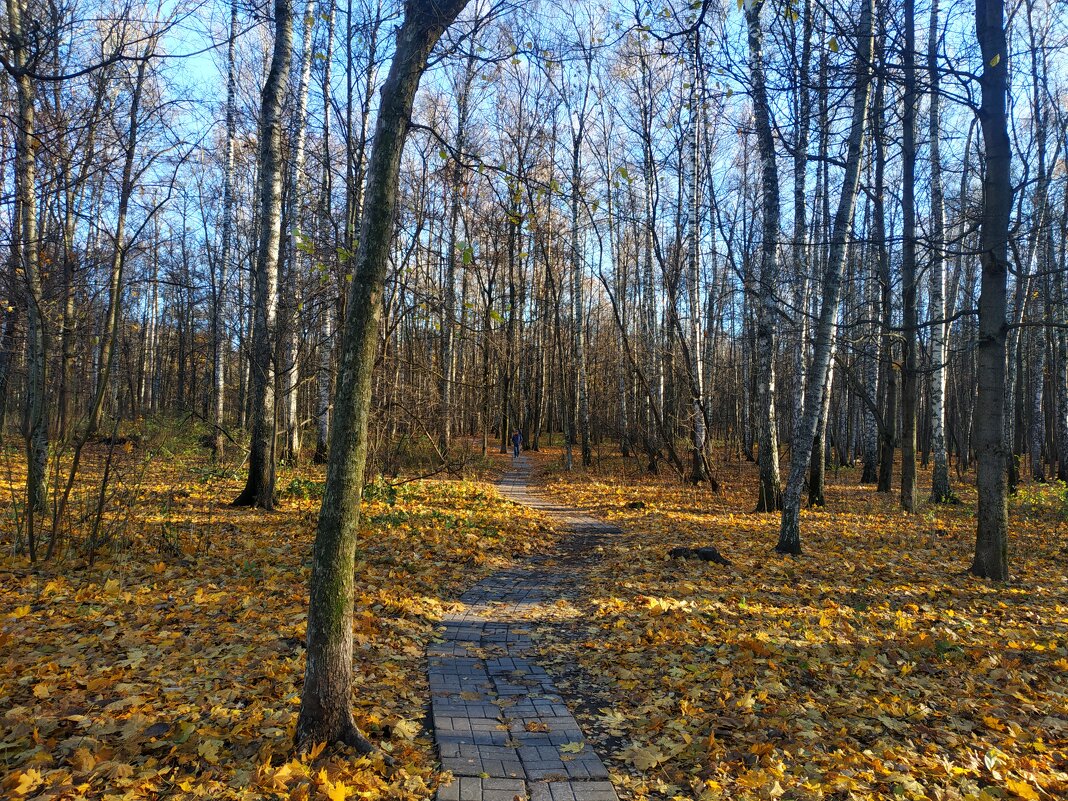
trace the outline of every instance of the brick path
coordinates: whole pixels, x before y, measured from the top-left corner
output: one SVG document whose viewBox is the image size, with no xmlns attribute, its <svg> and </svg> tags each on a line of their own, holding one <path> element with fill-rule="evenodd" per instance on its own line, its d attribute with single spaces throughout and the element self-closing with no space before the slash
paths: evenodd
<svg viewBox="0 0 1068 801">
<path fill-rule="evenodd" d="M 444 638 L 428 647 L 428 666 L 434 728 L 442 768 L 453 773 L 454 781 L 438 790 L 439 801 L 618 801 L 604 764 L 585 741 L 581 729 L 544 669 L 527 657 L 534 652 L 530 633 L 531 615 L 560 597 L 574 577 L 535 558 L 522 567 L 496 573 L 473 587 L 461 597 L 465 609 L 445 618 Z M 618 533 L 619 529 L 532 495 L 526 488 L 530 470 L 529 460 L 522 456 L 498 486 L 505 497 L 545 512 L 570 533 L 576 550 L 597 537 Z"/>
</svg>

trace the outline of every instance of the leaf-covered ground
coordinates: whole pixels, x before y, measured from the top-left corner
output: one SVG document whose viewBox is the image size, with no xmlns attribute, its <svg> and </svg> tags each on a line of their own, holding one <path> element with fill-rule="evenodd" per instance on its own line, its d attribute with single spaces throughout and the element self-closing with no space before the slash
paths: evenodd
<svg viewBox="0 0 1068 801">
<path fill-rule="evenodd" d="M 750 514 L 755 472 L 746 464 L 721 469 L 719 494 L 644 475 L 611 459 L 587 476 L 563 474 L 552 452 L 539 457 L 546 492 L 622 525 L 626 531 L 582 559 L 573 602 L 559 601 L 541 615 L 541 653 L 609 767 L 623 799 L 1022 799 L 1032 801 L 1068 797 L 1068 494 L 1063 487 L 1026 487 L 1012 503 L 1012 582 L 1002 588 L 968 577 L 974 495 L 964 486 L 961 506 L 929 507 L 911 518 L 845 471 L 830 480 L 827 510 L 804 513 L 805 556 L 788 560 L 772 554 L 777 517 Z M 178 452 L 128 445 L 119 450 L 98 562 L 90 568 L 74 547 L 36 574 L 10 552 L 0 558 L 0 798 L 429 799 L 440 777 L 426 720 L 425 646 L 458 593 L 482 577 L 552 543 L 548 522 L 501 499 L 489 483 L 431 480 L 371 489 L 358 568 L 356 713 L 361 726 L 397 760 L 397 769 L 336 750 L 296 759 L 290 746 L 302 676 L 307 564 L 323 475 L 313 469 L 280 473 L 281 509 L 271 514 L 228 507 L 240 484 L 235 475 Z M 71 514 L 76 539 L 87 536 L 104 450 L 92 451 Z M 670 547 L 715 544 L 734 564 L 728 567 L 665 558 Z M 19 453 L 6 453 L 0 466 L 4 483 L 17 482 Z"/>
<path fill-rule="evenodd" d="M 827 510 L 802 513 L 805 555 L 795 559 L 774 555 L 778 517 L 746 513 L 756 501 L 752 467 L 720 470 L 721 493 L 641 476 L 634 467 L 611 461 L 593 476 L 569 476 L 553 468 L 544 479 L 546 490 L 560 500 L 588 508 L 626 529 L 593 563 L 585 593 L 541 647 L 566 693 L 588 698 L 579 717 L 597 750 L 607 757 L 624 799 L 968 799 L 972 801 L 1068 798 L 1068 502 L 1063 486 L 1025 488 L 1012 503 L 1011 583 L 998 587 L 965 574 L 974 540 L 974 492 L 964 486 L 960 506 L 928 507 L 913 517 L 898 512 L 894 498 L 857 486 L 857 474 L 844 470 L 828 487 Z M 671 547 L 715 544 L 734 564 L 730 567 L 665 558 Z"/>
<path fill-rule="evenodd" d="M 424 651 L 445 609 L 471 582 L 547 544 L 552 535 L 536 515 L 501 499 L 489 483 L 432 480 L 407 484 L 395 491 L 374 487 L 366 511 L 357 575 L 359 582 L 356 616 L 357 682 L 354 701 L 358 723 L 397 760 L 397 769 L 388 772 L 380 760 L 327 751 L 314 760 L 293 758 L 291 743 L 302 680 L 309 553 L 318 506 L 321 471 L 281 472 L 281 509 L 273 514 L 228 507 L 240 486 L 236 476 L 210 470 L 205 459 L 186 459 L 164 452 L 150 456 L 128 445 L 120 454 L 115 510 L 103 527 L 112 537 L 93 568 L 71 548 L 61 562 L 32 574 L 23 557 L 0 556 L 0 797 L 49 799 L 264 798 L 354 798 L 427 800 L 439 778 L 424 717 L 428 699 Z M 87 509 L 106 453 L 99 447 L 89 456 L 78 514 Z M 16 481 L 19 455 L 8 453 L 2 474 Z"/>
</svg>

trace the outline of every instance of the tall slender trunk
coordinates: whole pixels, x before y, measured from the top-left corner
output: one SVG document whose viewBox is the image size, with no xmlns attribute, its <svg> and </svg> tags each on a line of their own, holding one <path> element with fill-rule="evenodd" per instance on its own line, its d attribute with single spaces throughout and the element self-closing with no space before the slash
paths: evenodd
<svg viewBox="0 0 1068 801">
<path fill-rule="evenodd" d="M 929 126 L 931 183 L 930 234 L 930 286 L 929 314 L 932 320 L 931 339 L 930 409 L 933 468 L 930 501 L 941 504 L 954 498 L 950 484 L 945 433 L 945 397 L 948 353 L 947 342 L 949 326 L 946 322 L 945 283 L 945 214 L 940 143 L 941 133 L 940 73 L 938 68 L 939 0 L 932 0 L 928 35 L 927 68 L 930 91 Z"/>
<path fill-rule="evenodd" d="M 811 66 L 813 17 L 811 0 L 805 0 L 802 11 L 802 45 L 795 126 L 795 149 L 793 161 L 793 227 L 792 260 L 794 273 L 793 312 L 795 321 L 794 372 L 795 389 L 792 399 L 791 441 L 795 438 L 803 415 L 806 340 L 808 328 L 806 308 L 808 300 L 809 274 L 807 230 L 807 210 L 806 181 L 808 165 L 807 151 L 810 137 L 812 93 L 807 84 L 807 76 Z M 821 78 L 826 72 L 823 58 L 821 62 Z"/>
<path fill-rule="evenodd" d="M 278 271 L 281 242 L 282 192 L 281 134 L 282 104 L 287 85 L 292 52 L 293 14 L 291 0 L 275 0 L 275 36 L 270 69 L 262 91 L 259 127 L 259 191 L 257 205 L 258 240 L 253 275 L 253 306 L 254 320 L 250 357 L 251 409 L 251 444 L 247 482 L 234 504 L 272 509 L 275 501 L 275 436 L 276 424 L 274 362 L 278 297 Z"/>
<path fill-rule="evenodd" d="M 780 220 L 779 180 L 773 136 L 770 105 L 765 84 L 763 46 L 763 33 L 759 17 L 765 0 L 755 0 L 746 7 L 753 113 L 761 162 L 762 188 L 762 231 L 760 268 L 757 283 L 757 315 L 756 328 L 757 392 L 760 415 L 758 433 L 759 488 L 755 512 L 779 511 L 782 507 L 782 494 L 779 471 L 775 375 L 777 340 L 779 272 L 778 255 Z"/>
<path fill-rule="evenodd" d="M 289 228 L 286 236 L 287 252 L 286 301 L 281 305 L 284 311 L 283 336 L 276 359 L 282 366 L 284 405 L 285 454 L 294 461 L 299 458 L 301 442 L 301 424 L 299 410 L 300 359 L 300 318 L 302 281 L 306 273 L 307 247 L 300 239 L 304 236 L 301 226 L 303 220 L 302 203 L 306 182 L 305 173 L 307 130 L 307 115 L 311 68 L 313 57 L 313 37 L 317 19 L 317 0 L 307 0 L 303 17 L 302 48 L 294 118 L 295 138 L 290 166 L 288 209 L 286 218 Z"/>
<path fill-rule="evenodd" d="M 572 117 L 571 122 L 570 227 L 570 245 L 572 310 L 575 381 L 575 412 L 579 437 L 581 458 L 583 467 L 589 467 L 592 463 L 588 375 L 586 344 L 584 288 L 585 277 L 584 260 L 579 231 L 579 209 L 581 194 L 581 150 L 585 138 L 592 67 L 592 52 L 584 51 L 586 71 L 579 107 L 570 109 Z"/>
<path fill-rule="evenodd" d="M 326 464 L 328 448 L 331 406 L 335 297 L 329 293 L 321 305 L 317 374 L 316 408 L 316 446 L 313 459 L 316 464 Z M 329 0 L 329 9 L 326 16 L 327 39 L 321 91 L 323 100 L 321 183 L 318 214 L 320 226 L 320 241 L 330 241 L 332 181 L 331 142 L 331 116 L 333 112 L 331 100 L 331 68 L 333 53 L 336 0 Z M 325 275 L 323 280 L 330 281 Z"/>
<path fill-rule="evenodd" d="M 1012 203 L 1011 156 L 1006 107 L 1008 67 L 1004 21 L 1004 0 L 976 0 L 976 29 L 983 62 L 980 83 L 982 94 L 979 116 L 986 153 L 986 170 L 983 181 L 983 209 L 980 232 L 981 290 L 979 302 L 978 377 L 978 395 L 975 412 L 978 502 L 976 549 L 970 572 L 982 577 L 1005 581 L 1008 577 L 1008 517 L 1006 464 L 1010 445 L 1005 436 L 1007 293 L 1009 223 Z"/>
<path fill-rule="evenodd" d="M 865 248 L 861 250 L 864 273 L 863 286 L 864 299 L 862 308 L 869 322 L 864 327 L 864 341 L 862 356 L 864 390 L 875 403 L 863 403 L 863 460 L 861 484 L 878 484 L 878 458 L 880 427 L 883 423 L 878 405 L 879 355 L 879 325 L 878 321 L 879 287 L 876 267 L 872 258 L 872 248 Z M 871 238 L 871 219 L 872 203 L 869 197 L 865 210 L 864 229 Z"/>
<path fill-rule="evenodd" d="M 236 91 L 237 71 L 235 55 L 236 41 L 238 33 L 238 9 L 236 0 L 232 0 L 230 27 L 227 54 L 228 71 L 227 75 L 226 142 L 224 158 L 224 175 L 222 219 L 222 241 L 214 303 L 213 320 L 213 420 L 215 427 L 213 442 L 213 451 L 215 458 L 222 458 L 225 446 L 225 369 L 228 352 L 225 321 L 225 298 L 230 272 L 230 264 L 233 245 L 233 225 L 234 207 L 233 190 L 236 134 Z"/>
<path fill-rule="evenodd" d="M 27 319 L 26 352 L 27 375 L 24 422 L 24 436 L 27 461 L 26 490 L 26 525 L 28 550 L 31 561 L 36 561 L 36 517 L 47 510 L 47 467 L 49 447 L 48 440 L 46 386 L 47 339 L 44 323 L 44 296 L 40 270 L 38 234 L 37 230 L 35 96 L 33 81 L 27 73 L 28 55 L 23 24 L 26 7 L 24 0 L 7 0 L 10 44 L 18 107 L 18 125 L 16 135 L 16 171 L 18 263 L 23 275 Z"/>
<path fill-rule="evenodd" d="M 1068 271 L 1068 192 L 1065 192 L 1060 220 L 1060 257 L 1057 271 L 1054 277 L 1056 319 L 1057 326 L 1055 339 L 1057 357 L 1053 377 L 1056 399 L 1056 424 L 1057 480 L 1068 482 L 1068 293 L 1065 276 Z M 1065 121 L 1065 133 L 1068 133 L 1068 121 Z"/>
<path fill-rule="evenodd" d="M 707 481 L 706 454 L 707 429 L 704 396 L 705 390 L 701 312 L 702 307 L 701 280 L 701 159 L 700 140 L 703 99 L 703 77 L 700 65 L 700 40 L 697 32 L 690 37 L 690 55 L 692 63 L 689 99 L 690 119 L 687 132 L 688 166 L 688 197 L 687 210 L 689 214 L 687 245 L 687 292 L 689 300 L 689 336 L 685 341 L 691 398 L 691 481 L 695 484 Z"/>
<path fill-rule="evenodd" d="M 779 539 L 775 549 L 781 553 L 796 554 L 801 552 L 799 519 L 802 489 L 822 404 L 822 394 L 828 378 L 844 269 L 860 176 L 860 165 L 867 127 L 869 86 L 871 82 L 873 38 L 872 33 L 873 0 L 865 0 L 858 25 L 853 106 L 845 170 L 838 207 L 835 215 L 829 256 L 824 276 L 821 307 L 816 329 L 813 356 L 809 372 L 800 437 L 793 450 L 790 472 L 784 497 Z"/>
<path fill-rule="evenodd" d="M 453 145 L 455 154 L 451 165 L 449 183 L 449 224 L 445 260 L 446 273 L 443 288 L 443 304 L 441 334 L 441 392 L 439 431 L 439 449 L 443 457 L 447 457 L 451 444 L 454 409 L 454 392 L 457 369 L 456 275 L 459 262 L 469 264 L 473 256 L 469 243 L 462 248 L 458 238 L 458 225 L 463 196 L 463 152 L 465 148 L 469 111 L 469 94 L 476 72 L 475 54 L 473 48 L 466 59 L 457 94 L 457 124 Z"/>
<path fill-rule="evenodd" d="M 880 70 L 875 86 L 873 104 L 874 195 L 872 220 L 874 257 L 877 261 L 878 279 L 880 287 L 880 309 L 881 325 L 879 401 L 882 405 L 882 418 L 884 423 L 880 440 L 880 459 L 877 490 L 884 494 L 892 491 L 894 458 L 897 433 L 897 410 L 899 366 L 895 359 L 895 338 L 893 332 L 893 291 L 890 256 L 886 241 L 885 198 L 885 148 L 883 132 L 885 78 Z M 876 63 L 883 64 L 883 36 L 877 36 Z"/>
<path fill-rule="evenodd" d="M 1047 82 L 1045 33 L 1037 29 L 1034 18 L 1035 0 L 1028 0 L 1025 4 L 1029 41 L 1030 69 L 1032 85 L 1032 122 L 1037 154 L 1037 181 L 1032 219 L 1033 230 L 1030 240 L 1030 261 L 1035 263 L 1044 290 L 1033 293 L 1036 307 L 1032 316 L 1036 322 L 1044 316 L 1048 322 L 1050 288 L 1049 270 L 1052 266 L 1052 249 L 1048 195 L 1050 177 L 1047 171 L 1047 123 L 1049 114 L 1046 98 L 1051 96 Z M 1043 400 L 1045 379 L 1047 330 L 1035 327 L 1031 332 L 1032 357 L 1029 361 L 1031 379 L 1030 418 L 1028 450 L 1033 481 L 1046 481 L 1043 451 L 1046 430 Z M 1059 160 L 1060 142 L 1059 137 L 1052 161 L 1055 165 Z"/>
<path fill-rule="evenodd" d="M 919 396 L 919 351 L 917 296 L 915 180 L 916 149 L 915 136 L 915 121 L 917 101 L 915 58 L 915 0 L 904 0 L 904 44 L 903 61 L 904 83 L 902 132 L 902 275 L 904 368 L 902 376 L 902 395 L 901 400 L 902 420 L 901 443 L 902 457 L 900 505 L 908 513 L 916 510 L 916 470 L 917 416 Z"/>
</svg>

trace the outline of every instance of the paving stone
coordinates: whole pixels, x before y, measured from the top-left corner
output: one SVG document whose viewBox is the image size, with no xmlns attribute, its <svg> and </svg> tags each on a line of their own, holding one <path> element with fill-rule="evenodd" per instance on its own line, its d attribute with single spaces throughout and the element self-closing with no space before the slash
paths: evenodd
<svg viewBox="0 0 1068 801">
<path fill-rule="evenodd" d="M 613 785 L 609 782 L 604 782 L 594 782 L 572 783 L 572 787 L 576 801 L 619 801 Z"/>
<path fill-rule="evenodd" d="M 460 786 L 459 801 L 483 801 L 482 788 L 482 783 L 481 779 L 476 778 L 460 777 L 459 782 Z"/>
</svg>

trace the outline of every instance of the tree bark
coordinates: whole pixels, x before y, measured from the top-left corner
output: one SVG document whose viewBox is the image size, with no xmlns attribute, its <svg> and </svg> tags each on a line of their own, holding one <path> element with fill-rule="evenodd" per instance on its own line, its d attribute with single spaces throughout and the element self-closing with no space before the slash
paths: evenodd
<svg viewBox="0 0 1068 801">
<path fill-rule="evenodd" d="M 27 461 L 26 490 L 26 525 L 28 550 L 31 561 L 36 561 L 36 517 L 45 513 L 48 507 L 47 488 L 47 468 L 49 451 L 46 388 L 47 339 L 44 323 L 44 296 L 40 270 L 37 222 L 35 91 L 33 81 L 27 72 L 29 57 L 24 19 L 27 10 L 24 0 L 7 0 L 8 20 L 13 73 L 16 86 L 18 119 L 16 135 L 16 172 L 18 263 L 23 275 L 27 319 L 26 352 L 27 378 L 24 419 L 24 438 Z"/>
<path fill-rule="evenodd" d="M 829 372 L 844 270 L 860 174 L 860 166 L 867 126 L 869 89 L 871 80 L 873 38 L 872 33 L 873 0 L 865 0 L 858 26 L 852 116 L 847 148 L 846 168 L 833 227 L 830 252 L 824 276 L 821 307 L 816 329 L 812 361 L 809 370 L 800 437 L 794 444 L 789 476 L 784 496 L 779 538 L 775 551 L 786 554 L 799 554 L 801 550 L 799 518 L 802 490 L 822 405 L 822 396 Z"/>
<path fill-rule="evenodd" d="M 293 13 L 291 0 L 275 0 L 275 35 L 270 69 L 262 92 L 259 128 L 259 194 L 257 206 L 258 241 L 253 279 L 253 307 L 255 318 L 252 333 L 250 372 L 251 394 L 251 448 L 246 486 L 233 505 L 272 509 L 275 502 L 275 430 L 276 426 L 274 365 L 281 233 L 283 166 L 281 156 L 282 103 L 285 94 L 292 55 Z"/>
<path fill-rule="evenodd" d="M 932 320 L 931 340 L 930 410 L 933 463 L 932 485 L 930 499 L 933 503 L 944 503 L 953 499 L 949 475 L 945 430 L 945 397 L 948 353 L 945 293 L 945 214 L 940 143 L 941 133 L 941 116 L 940 75 L 937 62 L 939 34 L 939 1 L 932 0 L 928 38 L 927 67 L 930 92 L 929 125 L 931 182 L 930 235 L 930 251 L 931 257 L 929 314 Z"/>
<path fill-rule="evenodd" d="M 970 571 L 978 576 L 1002 581 L 1008 578 L 1007 442 L 1005 429 L 1008 242 L 1011 207 L 1013 194 L 1010 174 L 1011 156 L 1006 108 L 1008 58 L 1004 25 L 1004 0 L 976 0 L 976 30 L 983 61 L 980 83 L 982 94 L 979 116 L 986 153 L 986 170 L 983 181 L 983 208 L 980 233 L 981 290 L 979 301 L 979 335 L 977 361 L 978 395 L 975 412 L 978 506 L 976 548 Z"/>
<path fill-rule="evenodd" d="M 333 370 L 334 314 L 336 303 L 336 286 L 331 286 L 335 291 L 327 293 L 327 297 L 321 302 L 315 415 L 316 419 L 316 446 L 313 458 L 314 464 L 325 464 L 328 455 Z M 326 16 L 327 28 L 327 39 L 321 91 L 323 100 L 321 183 L 318 214 L 321 228 L 320 239 L 327 242 L 331 231 L 332 164 L 331 159 L 331 68 L 333 53 L 336 0 L 329 0 L 329 10 Z M 324 274 L 322 280 L 330 286 L 330 277 Z"/>
<path fill-rule="evenodd" d="M 229 38 L 227 51 L 228 57 L 226 121 L 226 142 L 224 158 L 224 175 L 222 221 L 222 240 L 218 274 L 215 291 L 213 315 L 213 420 L 215 427 L 213 442 L 213 455 L 217 459 L 222 457 L 225 446 L 225 367 L 228 348 L 225 327 L 225 295 L 230 273 L 230 263 L 232 256 L 234 204 L 233 193 L 237 109 L 236 91 L 237 71 L 235 55 L 236 41 L 238 33 L 238 10 L 236 0 L 232 0 Z"/>
<path fill-rule="evenodd" d="M 300 319 L 302 282 L 306 272 L 307 246 L 300 239 L 305 236 L 301 227 L 303 221 L 302 204 L 306 181 L 305 172 L 307 133 L 307 113 L 313 52 L 314 31 L 318 17 L 317 0 L 307 0 L 303 17 L 302 48 L 294 117 L 295 139 L 290 165 L 288 211 L 286 218 L 289 229 L 286 233 L 287 253 L 286 299 L 282 306 L 284 310 L 284 323 L 281 327 L 284 334 L 276 360 L 281 361 L 285 407 L 284 424 L 284 452 L 289 460 L 298 461 L 301 448 L 301 424 L 299 406 L 301 323 Z"/>
<path fill-rule="evenodd" d="M 468 0 L 406 0 L 404 20 L 399 30 L 393 60 L 382 90 L 367 181 L 366 198 L 347 309 L 325 491 L 313 550 L 307 637 L 307 662 L 296 736 L 298 747 L 306 748 L 317 742 L 344 742 L 366 752 L 371 746 L 357 728 L 351 712 L 354 582 L 354 565 L 359 518 L 359 506 L 365 470 L 373 368 L 396 208 L 400 161 L 408 129 L 415 94 L 435 43 L 464 7 Z"/>
<path fill-rule="evenodd" d="M 915 138 L 917 96 L 915 66 L 915 0 L 904 0 L 904 40 L 903 65 L 904 81 L 902 147 L 902 241 L 903 357 L 901 406 L 902 416 L 901 445 L 902 456 L 900 504 L 903 511 L 912 512 L 916 510 L 916 471 L 917 415 L 919 397 L 918 326 L 917 297 L 915 181 L 916 147 Z"/>
<path fill-rule="evenodd" d="M 765 83 L 763 47 L 763 34 L 760 21 L 764 0 L 754 0 L 745 7 L 749 50 L 749 66 L 754 119 L 761 162 L 762 200 L 762 230 L 760 270 L 758 278 L 757 319 L 756 328 L 757 391 L 760 418 L 758 433 L 759 488 L 755 512 L 772 512 L 782 509 L 782 494 L 779 472 L 775 374 L 775 361 L 777 346 L 775 330 L 777 324 L 779 276 L 778 252 L 780 221 L 779 181 L 772 127 L 770 104 Z"/>
<path fill-rule="evenodd" d="M 883 137 L 885 79 L 881 71 L 876 80 L 873 103 L 874 195 L 872 222 L 874 246 L 880 289 L 881 326 L 879 396 L 884 424 L 880 439 L 880 458 L 877 491 L 888 494 L 892 490 L 894 457 L 897 433 L 897 393 L 899 366 L 895 359 L 895 339 L 893 333 L 893 293 L 890 256 L 886 243 L 885 198 L 885 147 Z M 876 47 L 876 63 L 883 64 L 883 37 L 879 35 Z"/>
</svg>

